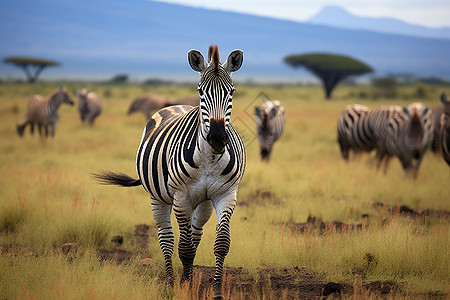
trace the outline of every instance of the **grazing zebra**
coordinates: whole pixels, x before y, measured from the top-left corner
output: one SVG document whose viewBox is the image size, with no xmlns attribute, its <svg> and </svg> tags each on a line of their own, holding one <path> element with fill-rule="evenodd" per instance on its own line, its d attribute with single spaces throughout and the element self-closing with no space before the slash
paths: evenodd
<svg viewBox="0 0 450 300">
<path fill-rule="evenodd" d="M 81 120 L 83 123 L 86 121 L 91 125 L 93 124 L 95 119 L 101 114 L 102 110 L 102 101 L 98 94 L 89 91 L 85 89 L 80 90 L 82 91 L 77 91 L 78 101 L 78 109 L 80 116 Z"/>
<path fill-rule="evenodd" d="M 404 108 L 401 113 L 395 114 L 389 121 L 387 129 L 386 142 L 386 169 L 390 158 L 394 155 L 398 157 L 405 172 L 409 173 L 412 169 L 414 178 L 418 177 L 416 176 L 424 155 L 432 140 L 433 130 L 433 124 L 431 118 L 431 111 L 421 103 L 413 103 Z M 416 160 L 414 165 L 412 163 Z"/>
<path fill-rule="evenodd" d="M 260 147 L 260 151 L 261 159 L 264 160 L 269 161 L 273 145 L 279 138 L 283 132 L 284 128 L 285 119 L 284 114 L 284 108 L 278 100 L 268 101 L 261 105 L 254 108 L 255 114 L 255 118 L 256 126 Z"/>
<path fill-rule="evenodd" d="M 362 151 L 370 152 L 374 149 L 375 145 L 373 137 L 373 129 L 369 125 L 369 118 L 368 118 L 370 110 L 367 106 L 357 104 L 347 105 L 345 110 L 339 115 L 337 123 L 337 138 L 342 157 L 348 161 L 350 149 L 354 151 L 355 155 Z"/>
<path fill-rule="evenodd" d="M 67 93 L 65 88 L 61 87 L 58 91 L 52 94 L 49 99 L 45 100 L 41 95 L 35 95 L 30 98 L 27 105 L 27 111 L 25 115 L 17 126 L 17 131 L 19 136 L 23 136 L 26 125 L 30 124 L 32 135 L 34 132 L 34 124 L 38 125 L 40 137 L 43 137 L 42 128 L 43 126 L 45 130 L 45 136 L 48 137 L 48 126 L 51 126 L 51 135 L 54 137 L 56 125 L 59 118 L 59 107 L 63 102 L 71 105 L 75 104 Z"/>
<path fill-rule="evenodd" d="M 153 113 L 161 109 L 166 106 L 166 104 L 171 100 L 166 97 L 159 95 L 149 95 L 147 96 L 142 96 L 135 99 L 131 104 L 128 110 L 128 115 L 129 115 L 137 111 L 141 111 L 146 117 L 148 121 Z"/>
<path fill-rule="evenodd" d="M 167 107 L 154 114 L 145 127 L 137 154 L 136 163 L 139 179 L 135 179 L 123 174 L 108 172 L 94 175 L 103 183 L 125 186 L 135 186 L 142 185 L 150 195 L 153 215 L 158 231 L 159 243 L 165 259 L 166 277 L 169 283 L 173 285 L 174 277 L 172 263 L 172 257 L 174 245 L 174 237 L 170 218 L 172 206 L 179 226 L 180 237 L 178 248 L 179 256 L 183 265 L 182 281 L 192 280 L 193 263 L 197 247 L 200 242 L 204 225 L 210 217 L 214 208 L 217 216 L 214 249 L 216 260 L 216 268 L 213 284 L 214 294 L 221 294 L 223 264 L 230 247 L 230 219 L 235 208 L 238 185 L 244 173 L 246 158 L 244 144 L 230 121 L 232 106 L 232 97 L 235 89 L 230 75 L 241 67 L 243 60 L 243 51 L 234 50 L 223 65 L 219 62 L 219 54 L 217 46 L 210 46 L 207 62 L 198 50 L 189 50 L 188 60 L 192 69 L 200 73 L 201 77 L 198 87 L 200 98 L 200 106 L 194 108 L 182 105 Z"/>
<path fill-rule="evenodd" d="M 178 99 L 168 101 L 164 106 L 165 107 L 173 105 L 183 105 L 198 106 L 200 103 L 200 99 L 197 95 L 197 97 L 190 97 L 176 98 Z"/>
<path fill-rule="evenodd" d="M 450 102 L 445 93 L 442 93 L 440 99 L 441 97 L 441 101 L 443 104 L 443 113 L 441 117 L 441 121 L 439 125 L 440 129 L 440 138 L 441 144 L 440 148 L 444 159 L 450 167 Z"/>
</svg>

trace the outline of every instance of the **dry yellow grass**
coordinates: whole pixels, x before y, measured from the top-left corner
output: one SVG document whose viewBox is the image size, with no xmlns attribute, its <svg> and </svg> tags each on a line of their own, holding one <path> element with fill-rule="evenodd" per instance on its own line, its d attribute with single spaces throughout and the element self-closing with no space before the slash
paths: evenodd
<svg viewBox="0 0 450 300">
<path fill-rule="evenodd" d="M 389 212 L 389 206 L 405 205 L 418 212 L 428 209 L 450 211 L 449 168 L 442 159 L 427 152 L 416 181 L 405 177 L 399 163 L 394 159 L 386 175 L 375 170 L 368 154 L 347 163 L 341 160 L 335 134 L 337 116 L 347 104 L 358 103 L 373 107 L 391 103 L 403 105 L 420 100 L 431 106 L 437 106 L 440 88 L 426 86 L 428 99 L 414 99 L 414 86 L 400 89 L 401 98 L 372 100 L 356 98 L 363 92 L 370 95 L 371 87 L 341 87 L 336 90 L 332 101 L 325 101 L 320 87 L 282 86 L 250 86 L 238 85 L 234 100 L 232 120 L 241 133 L 246 144 L 248 160 L 245 176 L 239 188 L 238 205 L 231 220 L 232 246 L 225 262 L 228 267 L 243 267 L 252 279 L 257 279 L 259 270 L 266 268 L 302 267 L 312 271 L 322 280 L 352 283 L 363 275 L 364 281 L 389 280 L 398 282 L 405 291 L 413 293 L 435 291 L 449 294 L 449 217 L 412 218 Z M 2 181 L 0 192 L 0 217 L 2 254 L 0 258 L 0 293 L 8 298 L 93 298 L 181 298 L 193 292 L 182 288 L 166 293 L 158 278 L 163 274 L 162 257 L 155 234 L 151 235 L 146 255 L 153 257 L 154 267 L 150 270 L 135 268 L 141 255 L 135 258 L 135 263 L 120 266 L 113 263 L 99 263 L 95 253 L 96 249 L 110 249 L 112 236 L 121 235 L 125 241 L 121 249 L 137 253 L 137 246 L 133 241 L 133 232 L 136 224 L 154 225 L 148 197 L 142 188 L 128 189 L 100 186 L 91 179 L 89 174 L 104 168 L 135 175 L 135 155 L 145 122 L 143 114 L 126 115 L 127 108 L 134 97 L 149 93 L 159 93 L 173 98 L 195 95 L 195 86 L 167 86 L 153 87 L 134 85 L 115 86 L 91 85 L 90 89 L 103 97 L 104 111 L 92 128 L 81 125 L 76 107 L 62 106 L 55 138 L 44 141 L 26 131 L 23 139 L 16 136 L 15 125 L 24 113 L 28 97 L 36 93 L 46 96 L 59 86 L 55 84 L 1 84 L 0 89 L 0 174 Z M 267 164 L 260 161 L 252 116 L 253 106 L 264 99 L 261 92 L 282 102 L 286 109 L 286 130 L 280 141 L 275 144 L 271 161 Z M 324 235 L 293 230 L 289 227 L 306 221 L 309 215 L 328 223 L 338 221 L 356 225 L 364 223 L 364 230 L 348 230 L 342 233 L 329 226 Z M 195 261 L 197 265 L 214 266 L 212 249 L 215 233 L 214 217 L 208 223 Z M 80 250 L 73 261 L 53 250 L 65 242 L 77 242 Z M 73 83 L 66 85 L 71 93 L 85 85 Z M 375 202 L 386 203 L 386 207 L 373 207 Z M 179 259 L 175 258 L 175 269 L 180 270 Z"/>
</svg>

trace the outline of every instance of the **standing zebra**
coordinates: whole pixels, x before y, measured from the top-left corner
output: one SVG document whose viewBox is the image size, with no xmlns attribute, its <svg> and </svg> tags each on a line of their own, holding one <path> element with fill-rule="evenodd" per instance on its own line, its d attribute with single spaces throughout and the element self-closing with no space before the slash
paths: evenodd
<svg viewBox="0 0 450 300">
<path fill-rule="evenodd" d="M 377 169 L 379 169 L 384 158 L 387 157 L 386 140 L 388 129 L 388 125 L 390 120 L 402 112 L 402 107 L 395 105 L 391 105 L 389 106 L 383 106 L 379 108 L 375 109 L 369 111 L 367 118 L 367 126 L 372 133 L 372 142 L 376 149 L 376 153 L 375 157 L 378 162 L 377 165 Z M 388 160 L 386 160 L 384 171 L 386 174 L 388 165 Z"/>
<path fill-rule="evenodd" d="M 255 114 L 255 120 L 258 137 L 260 148 L 261 159 L 264 160 L 269 161 L 273 145 L 279 138 L 283 132 L 284 128 L 285 119 L 284 114 L 284 108 L 278 100 L 268 101 L 261 105 L 254 108 Z"/>
<path fill-rule="evenodd" d="M 417 178 L 417 173 L 423 158 L 424 154 L 430 145 L 433 133 L 433 124 L 431 118 L 431 111 L 421 103 L 413 103 L 402 109 L 402 112 L 395 115 L 390 119 L 387 130 L 386 143 L 386 168 L 390 158 L 394 155 L 398 157 L 405 172 L 409 173 L 412 169 L 414 178 Z M 415 164 L 413 166 L 413 160 L 416 160 Z"/>
<path fill-rule="evenodd" d="M 207 62 L 198 50 L 189 50 L 188 60 L 192 69 L 200 73 L 201 77 L 198 87 L 200 98 L 200 107 L 194 107 L 181 105 L 164 108 L 154 114 L 145 127 L 137 154 L 136 163 L 139 179 L 135 179 L 123 174 L 108 172 L 95 175 L 102 183 L 126 186 L 143 186 L 150 196 L 153 216 L 158 229 L 159 243 L 165 259 L 166 277 L 169 283 L 173 285 L 174 277 L 172 263 L 172 257 L 174 245 L 174 237 L 170 218 L 172 206 L 179 226 L 180 237 L 178 248 L 179 257 L 183 265 L 182 281 L 192 280 L 193 262 L 203 231 L 203 227 L 215 209 L 217 218 L 214 251 L 216 259 L 216 268 L 213 285 L 215 295 L 221 295 L 223 264 L 230 247 L 230 219 L 235 208 L 238 185 L 244 173 L 246 158 L 244 144 L 230 121 L 232 106 L 232 97 L 235 89 L 230 75 L 241 67 L 243 60 L 243 51 L 234 50 L 223 65 L 219 62 L 219 52 L 217 46 L 210 46 Z"/>
<path fill-rule="evenodd" d="M 373 136 L 373 130 L 369 125 L 369 118 L 368 118 L 370 110 L 367 106 L 357 104 L 347 105 L 345 110 L 339 115 L 337 123 L 337 138 L 342 157 L 347 161 L 349 157 L 349 151 L 353 150 L 355 154 L 359 153 L 361 151 L 371 152 L 375 146 Z"/>
<path fill-rule="evenodd" d="M 81 121 L 84 123 L 86 120 L 91 126 L 97 117 L 101 114 L 102 110 L 102 101 L 98 94 L 89 91 L 85 89 L 80 90 L 82 91 L 77 91 L 78 101 L 78 110 L 80 115 Z"/>
<path fill-rule="evenodd" d="M 45 136 L 48 137 L 48 126 L 51 126 L 51 135 L 54 137 L 56 125 L 59 118 L 59 106 L 63 103 L 73 105 L 74 103 L 67 93 L 65 88 L 61 87 L 58 91 L 52 94 L 49 99 L 45 100 L 39 95 L 35 95 L 30 98 L 27 105 L 27 111 L 25 115 L 17 126 L 17 131 L 19 136 L 23 136 L 24 130 L 27 124 L 30 124 L 32 135 L 34 132 L 34 124 L 38 125 L 40 135 L 42 138 L 42 126 L 45 130 Z"/>
<path fill-rule="evenodd" d="M 445 93 L 442 93 L 440 98 L 444 106 L 440 124 L 439 123 L 440 131 L 440 148 L 442 152 L 443 157 L 450 167 L 450 102 Z"/>
</svg>

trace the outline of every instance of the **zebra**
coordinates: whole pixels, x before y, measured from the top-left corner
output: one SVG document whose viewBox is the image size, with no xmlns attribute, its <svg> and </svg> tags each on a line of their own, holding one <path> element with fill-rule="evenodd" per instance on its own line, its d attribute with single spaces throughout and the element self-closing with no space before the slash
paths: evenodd
<svg viewBox="0 0 450 300">
<path fill-rule="evenodd" d="M 243 51 L 233 50 L 223 65 L 219 61 L 218 45 L 209 47 L 208 62 L 198 50 L 189 50 L 188 61 L 192 69 L 201 75 L 198 90 L 200 97 L 200 106 L 195 107 L 183 105 L 166 107 L 154 114 L 145 127 L 137 153 L 136 164 L 139 179 L 135 179 L 124 174 L 107 171 L 94 175 L 101 183 L 125 186 L 143 186 L 150 196 L 153 216 L 158 229 L 158 238 L 165 262 L 167 282 L 173 286 L 174 276 L 172 264 L 172 257 L 174 245 L 174 237 L 170 217 L 173 206 L 179 228 L 180 236 L 178 248 L 179 257 L 183 266 L 181 281 L 192 280 L 192 275 L 194 258 L 203 233 L 203 227 L 215 209 L 217 218 L 216 223 L 216 237 L 213 248 L 216 260 L 216 266 L 212 289 L 217 296 L 221 294 L 223 265 L 230 246 L 230 220 L 236 204 L 238 185 L 244 173 L 246 162 L 246 155 L 243 142 L 230 120 L 232 105 L 232 97 L 235 89 L 230 75 L 241 67 L 243 60 Z"/>
<path fill-rule="evenodd" d="M 412 103 L 407 107 L 403 107 L 401 112 L 394 115 L 389 121 L 387 129 L 386 142 L 386 169 L 390 158 L 394 155 L 398 157 L 406 174 L 408 174 L 412 169 L 414 178 L 417 178 L 417 174 L 424 155 L 432 140 L 433 130 L 433 124 L 431 118 L 431 110 L 421 103 Z M 412 163 L 415 159 L 415 164 Z"/>
<path fill-rule="evenodd" d="M 102 101 L 98 94 L 91 92 L 86 89 L 82 89 L 81 91 L 77 90 L 78 102 L 78 109 L 82 123 L 86 121 L 91 125 L 92 125 L 97 117 L 101 114 L 102 110 Z"/>
<path fill-rule="evenodd" d="M 183 105 L 198 106 L 200 103 L 200 99 L 197 95 L 197 97 L 186 97 L 178 98 L 174 100 L 170 100 L 165 103 L 164 106 L 165 107 L 175 105 Z"/>
<path fill-rule="evenodd" d="M 46 100 L 40 95 L 35 95 L 30 98 L 27 104 L 27 110 L 21 121 L 17 126 L 17 132 L 22 138 L 26 125 L 30 124 L 30 130 L 32 135 L 34 132 L 34 124 L 38 125 L 39 133 L 42 138 L 42 126 L 45 130 L 45 136 L 48 137 L 48 126 L 51 126 L 51 136 L 54 137 L 56 127 L 59 117 L 59 107 L 63 102 L 73 106 L 74 103 L 63 86 L 56 92 L 55 92 Z"/>
<path fill-rule="evenodd" d="M 350 150 L 354 151 L 355 155 L 361 151 L 370 152 L 375 148 L 375 145 L 373 137 L 373 128 L 369 126 L 369 117 L 370 111 L 369 107 L 358 104 L 347 105 L 345 110 L 339 115 L 337 123 L 337 140 L 340 147 L 341 154 L 344 160 L 348 160 Z"/>
<path fill-rule="evenodd" d="M 284 113 L 284 108 L 278 100 L 271 101 L 267 101 L 260 106 L 256 106 L 254 109 L 255 115 L 255 120 L 259 143 L 260 145 L 260 151 L 261 159 L 264 160 L 269 161 L 273 145 L 280 137 L 283 133 L 285 120 Z"/>
<path fill-rule="evenodd" d="M 442 93 L 440 97 L 441 101 L 443 104 L 443 112 L 440 119 L 440 125 L 439 123 L 440 132 L 439 137 L 440 135 L 440 147 L 444 159 L 450 167 L 450 102 L 445 93 Z"/>
<path fill-rule="evenodd" d="M 128 110 L 127 114 L 129 115 L 137 111 L 141 111 L 145 115 L 147 120 L 149 120 L 153 113 L 165 107 L 170 101 L 167 97 L 160 95 L 150 95 L 138 97 L 132 102 Z"/>
</svg>

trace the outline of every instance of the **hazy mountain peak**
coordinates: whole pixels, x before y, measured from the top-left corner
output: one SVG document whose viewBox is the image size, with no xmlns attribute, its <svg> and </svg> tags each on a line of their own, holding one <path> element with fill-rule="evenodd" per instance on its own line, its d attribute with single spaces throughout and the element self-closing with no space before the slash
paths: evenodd
<svg viewBox="0 0 450 300">
<path fill-rule="evenodd" d="M 437 28 L 433 28 L 409 23 L 398 19 L 385 17 L 381 18 L 367 17 L 354 15 L 343 8 L 338 6 L 326 6 L 320 11 L 307 21 L 309 23 L 358 30 L 367 30 L 386 33 L 397 34 L 433 38 L 450 39 L 450 27 Z"/>
</svg>

